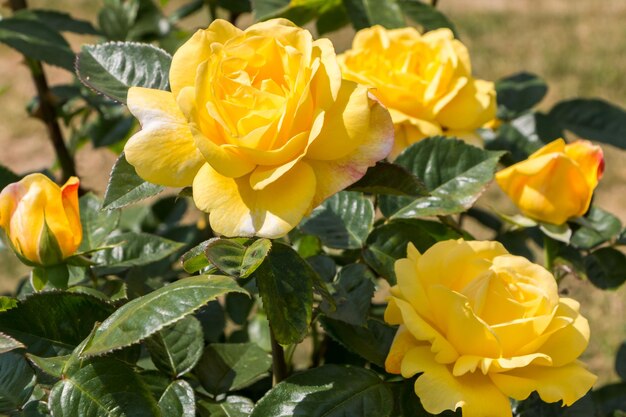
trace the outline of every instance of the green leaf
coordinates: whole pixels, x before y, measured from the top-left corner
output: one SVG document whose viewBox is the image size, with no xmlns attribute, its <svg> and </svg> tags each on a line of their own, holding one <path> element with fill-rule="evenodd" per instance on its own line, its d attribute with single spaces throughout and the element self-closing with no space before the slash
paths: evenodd
<svg viewBox="0 0 626 417">
<path fill-rule="evenodd" d="M 216 342 L 222 339 L 226 322 L 225 315 L 221 305 L 218 301 L 211 301 L 195 313 L 195 317 L 200 321 L 203 331 L 205 341 L 210 342 Z"/>
<path fill-rule="evenodd" d="M 423 28 L 425 32 L 441 28 L 449 28 L 453 33 L 456 38 L 457 36 L 456 29 L 453 23 L 440 11 L 431 5 L 417 0 L 396 0 L 401 9 L 404 14 Z"/>
<path fill-rule="evenodd" d="M 405 23 L 401 10 L 396 0 L 343 0 L 343 4 L 347 11 L 353 26 L 357 30 L 373 26 L 377 24 L 381 25 L 389 29 L 404 27 Z"/>
<path fill-rule="evenodd" d="M 158 405 L 163 416 L 172 417 L 195 417 L 196 413 L 195 401 L 195 397 L 193 389 L 189 384 L 189 383 L 183 380 L 176 380 L 169 385 L 159 400 Z"/>
<path fill-rule="evenodd" d="M 17 349 L 21 349 L 26 347 L 23 344 L 9 336 L 0 332 L 0 354 L 1 354 Z"/>
<path fill-rule="evenodd" d="M 209 240 L 205 249 L 205 253 L 208 260 L 215 266 L 225 273 L 231 276 L 245 278 L 254 272 L 261 264 L 269 252 L 272 244 L 270 240 L 266 239 L 261 239 L 255 240 L 248 248 L 241 243 L 242 239 L 231 239 L 217 238 Z"/>
<path fill-rule="evenodd" d="M 98 197 L 91 193 L 88 193 L 80 198 L 79 205 L 80 215 L 83 233 L 83 238 L 79 250 L 82 252 L 92 250 L 101 247 L 107 238 L 118 225 L 120 217 L 120 210 L 101 210 L 102 203 Z"/>
<path fill-rule="evenodd" d="M 188 316 L 168 327 L 165 328 L 146 339 L 145 344 L 149 352 L 153 362 L 158 369 L 174 378 L 179 377 L 190 371 L 195 366 L 202 355 L 204 347 L 204 340 L 202 327 L 199 321 L 192 316 Z"/>
<path fill-rule="evenodd" d="M 102 31 L 107 39 L 116 40 L 125 40 L 136 21 L 140 3 L 138 0 L 125 1 L 123 0 L 105 0 L 103 5 L 98 14 L 98 23 Z"/>
<path fill-rule="evenodd" d="M 225 308 L 231 320 L 238 325 L 243 325 L 245 324 L 254 304 L 254 299 L 247 294 L 239 293 L 230 293 L 226 295 Z"/>
<path fill-rule="evenodd" d="M 396 280 L 394 268 L 395 261 L 407 256 L 407 246 L 410 241 L 422 253 L 435 243 L 442 240 L 455 239 L 461 237 L 458 233 L 437 222 L 415 219 L 395 219 L 374 229 L 367 239 L 363 255 L 364 260 L 381 276 L 394 285 Z"/>
<path fill-rule="evenodd" d="M 626 382 L 626 340 L 620 346 L 616 355 L 615 364 L 615 370 L 617 374 L 621 379 L 622 381 Z"/>
<path fill-rule="evenodd" d="M 0 165 L 0 190 L 2 190 L 8 185 L 17 182 L 22 178 L 16 174 L 3 165 Z"/>
<path fill-rule="evenodd" d="M 199 308 L 203 305 L 219 296 L 232 291 L 243 291 L 232 279 L 222 276 L 198 276 L 183 279 L 158 289 L 142 297 L 133 300 L 118 309 L 99 326 L 90 342 L 81 355 L 86 356 L 92 356 L 101 355 L 114 350 L 137 343 L 167 326 L 171 325 Z"/>
<path fill-rule="evenodd" d="M 73 71 L 74 55 L 68 43 L 59 32 L 44 24 L 36 24 L 31 18 L 10 17 L 0 20 L 0 42 L 1 42 L 13 48 L 28 58 L 35 60 L 40 61 L 63 68 L 69 71 Z"/>
<path fill-rule="evenodd" d="M 312 311 L 313 293 L 312 289 L 314 272 L 307 262 L 300 257 L 291 247 L 278 242 L 274 242 L 269 254 L 253 275 L 256 279 L 257 286 L 272 329 L 277 341 L 282 344 L 298 343 L 306 336 L 311 318 Z"/>
<path fill-rule="evenodd" d="M 310 216 L 301 222 L 300 228 L 303 232 L 317 236 L 321 239 L 323 244 L 329 247 L 343 249 L 356 249 L 362 246 L 373 224 L 374 218 L 374 207 L 371 201 L 360 193 L 343 191 L 332 196 L 314 210 Z"/>
<path fill-rule="evenodd" d="M 7 352 L 0 355 L 0 412 L 4 412 L 14 410 L 20 408 L 29 398 L 34 388 L 36 381 L 35 373 L 23 356 L 15 352 Z"/>
<path fill-rule="evenodd" d="M 76 71 L 79 78 L 84 84 L 112 99 L 126 104 L 128 88 L 133 87 L 142 87 L 163 90 L 169 90 L 169 70 L 172 58 L 167 52 L 148 44 L 125 42 L 109 42 L 96 45 L 84 45 L 78 55 L 76 63 Z"/>
<path fill-rule="evenodd" d="M 623 273 L 626 269 L 626 256 L 618 250 L 610 247 L 600 248 L 584 258 L 584 262 L 589 280 L 597 287 L 604 290 L 611 289 L 616 289 L 622 285 L 626 280 L 626 274 Z"/>
<path fill-rule="evenodd" d="M 572 236 L 572 231 L 568 224 L 566 223 L 559 225 L 552 224 L 548 223 L 539 223 L 539 227 L 542 232 L 549 237 L 553 239 L 564 243 L 569 244 L 570 240 Z"/>
<path fill-rule="evenodd" d="M 253 402 L 247 398 L 239 396 L 228 396 L 226 399 L 220 402 L 216 402 L 205 400 L 198 401 L 198 412 L 200 417 L 248 417 L 252 411 L 254 406 Z"/>
<path fill-rule="evenodd" d="M 31 19 L 37 21 L 38 24 L 43 24 L 59 32 L 69 32 L 88 35 L 98 35 L 100 34 L 89 21 L 77 19 L 68 14 L 54 10 L 46 10 L 38 9 L 28 10 L 24 9 L 17 12 L 12 16 L 24 19 Z"/>
<path fill-rule="evenodd" d="M 65 375 L 63 379 L 52 388 L 49 398 L 49 405 L 53 415 L 57 417 L 101 417 L 105 416 L 126 417 L 147 417 L 160 416 L 160 412 L 155 400 L 142 380 L 133 370 L 131 366 L 113 358 L 99 358 L 86 361 L 77 369 Z"/>
<path fill-rule="evenodd" d="M 289 0 L 253 0 L 254 6 L 254 11 L 257 20 L 267 20 L 273 18 L 282 17 L 290 20 L 296 24 L 302 26 L 315 18 L 340 4 L 340 0 L 300 0 L 295 4 Z"/>
<path fill-rule="evenodd" d="M 608 212 L 597 207 L 592 207 L 584 218 L 580 219 L 583 226 L 574 232 L 571 239 L 571 244 L 576 247 L 582 249 L 590 249 L 609 240 L 620 233 L 622 225 L 619 218 Z"/>
<path fill-rule="evenodd" d="M 438 136 L 424 139 L 412 145 L 400 154 L 395 163 L 406 168 L 424 182 L 432 195 L 415 199 L 404 197 L 380 196 L 380 209 L 387 217 L 400 218 L 412 218 L 420 216 L 448 215 L 462 212 L 471 207 L 492 180 L 499 160 L 503 152 L 486 151 L 452 138 Z"/>
<path fill-rule="evenodd" d="M 208 240 L 201 243 L 183 254 L 181 258 L 181 263 L 184 270 L 189 274 L 193 274 L 199 271 L 212 265 L 206 256 L 205 251 L 207 247 L 212 240 Z"/>
<path fill-rule="evenodd" d="M 12 414 L 11 417 L 50 417 L 48 407 L 46 402 L 40 401 L 30 401 L 23 406 L 21 410 L 18 414 Z"/>
<path fill-rule="evenodd" d="M 366 327 L 353 325 L 338 320 L 334 320 L 327 317 L 323 317 L 320 322 L 328 334 L 347 349 L 357 354 L 370 362 L 384 368 L 384 364 L 392 342 L 396 333 L 395 329 L 380 321 L 375 319 L 368 319 Z"/>
<path fill-rule="evenodd" d="M 498 117 L 502 119 L 512 119 L 531 109 L 535 106 L 544 98 L 548 91 L 548 87 L 544 80 L 534 74 L 526 72 L 521 72 L 497 81 L 496 86 L 498 109 Z"/>
<path fill-rule="evenodd" d="M 119 157 L 112 169 L 110 177 L 104 197 L 103 209 L 113 209 L 120 208 L 158 194 L 162 191 L 165 187 L 147 182 L 138 176 L 133 166 L 128 163 L 123 152 Z"/>
<path fill-rule="evenodd" d="M 358 191 L 375 194 L 385 194 L 416 197 L 428 195 L 428 191 L 425 186 L 419 179 L 404 168 L 398 165 L 386 162 L 378 162 L 375 166 L 368 169 L 365 175 L 360 180 L 348 187 L 349 191 Z"/>
<path fill-rule="evenodd" d="M 252 11 L 251 6 L 251 0 L 217 0 L 219 7 L 220 7 L 235 13 L 248 13 Z"/>
<path fill-rule="evenodd" d="M 338 30 L 350 23 L 350 21 L 345 8 L 340 0 L 338 0 L 334 6 L 330 7 L 324 11 L 320 13 L 316 21 L 316 29 L 319 36 Z"/>
<path fill-rule="evenodd" d="M 271 357 L 255 343 L 227 344 L 216 344 L 207 346 L 202 357 L 194 371 L 203 387 L 211 394 L 216 395 L 238 390 L 250 385 L 266 375 L 272 364 Z"/>
<path fill-rule="evenodd" d="M 277 385 L 260 400 L 252 413 L 250 417 L 284 417 L 288 416 L 299 417 L 338 417 L 348 416 L 371 417 L 386 417 L 391 415 L 393 404 L 392 393 L 386 384 L 372 371 L 361 368 L 346 366 L 327 365 L 322 367 L 313 369 L 291 376 Z"/>
<path fill-rule="evenodd" d="M 129 232 L 113 236 L 105 241 L 106 249 L 96 252 L 93 256 L 92 260 L 100 265 L 104 268 L 125 268 L 144 265 L 160 260 L 172 254 L 185 245 L 159 236 L 143 233 L 137 233 Z"/>
<path fill-rule="evenodd" d="M 343 267 L 340 271 L 336 280 L 333 285 L 335 291 L 332 295 L 335 306 L 334 310 L 325 299 L 319 306 L 325 315 L 333 319 L 340 320 L 350 324 L 359 325 L 363 325 L 366 323 L 371 301 L 375 288 L 375 277 L 364 264 L 350 264 Z"/>
<path fill-rule="evenodd" d="M 551 110 L 548 115 L 559 124 L 561 128 L 566 129 L 574 133 L 578 136 L 612 145 L 626 150 L 626 110 L 600 99 L 574 99 L 557 103 Z"/>
<path fill-rule="evenodd" d="M 28 352 L 43 357 L 64 355 L 72 351 L 84 338 L 88 336 L 96 322 L 101 322 L 114 311 L 112 306 L 94 297 L 78 293 L 44 292 L 34 294 L 19 302 L 17 307 L 0 313 L 0 331 L 14 338 L 27 346 Z"/>
<path fill-rule="evenodd" d="M 36 367 L 45 373 L 53 377 L 60 379 L 63 374 L 63 370 L 67 363 L 71 355 L 67 355 L 54 357 L 45 358 L 30 354 L 27 353 L 26 356 L 29 361 Z"/>
<path fill-rule="evenodd" d="M 485 139 L 485 148 L 490 150 L 509 151 L 503 156 L 502 161 L 505 165 L 511 165 L 520 161 L 527 159 L 529 155 L 545 145 L 534 131 L 535 118 L 536 114 L 525 114 L 511 121 L 503 123 L 496 132 L 484 129 L 483 136 Z"/>
<path fill-rule="evenodd" d="M 591 392 L 597 415 L 604 417 L 623 417 L 623 413 L 626 408 L 626 382 L 622 382 L 604 386 Z"/>
</svg>

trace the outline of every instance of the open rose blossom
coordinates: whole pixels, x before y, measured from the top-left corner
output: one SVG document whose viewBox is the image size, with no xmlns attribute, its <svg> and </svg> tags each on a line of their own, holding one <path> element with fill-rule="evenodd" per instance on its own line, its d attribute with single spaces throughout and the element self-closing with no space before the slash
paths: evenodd
<svg viewBox="0 0 626 417">
<path fill-rule="evenodd" d="M 589 342 L 589 322 L 579 314 L 579 304 L 572 299 L 559 297 L 555 278 L 545 269 L 522 257 L 510 255 L 499 242 L 449 240 L 436 243 L 422 255 L 410 243 L 407 258 L 398 260 L 395 265 L 397 285 L 393 287 L 385 315 L 386 322 L 400 325 L 386 360 L 386 371 L 408 378 L 419 375 L 415 383 L 415 391 L 427 411 L 436 414 L 461 407 L 463 417 L 505 417 L 512 415 L 509 397 L 519 400 L 525 399 L 535 390 L 545 402 L 563 401 L 563 405 L 570 405 L 587 393 L 597 379 L 577 360 Z"/>
<path fill-rule="evenodd" d="M 217 233 L 229 236 L 281 237 L 296 226 L 304 216 L 325 199 L 361 178 L 369 167 L 389 154 L 393 140 L 393 128 L 388 111 L 362 85 L 343 79 L 332 44 L 328 39 L 313 40 L 311 33 L 282 18 L 256 24 L 243 31 L 223 20 L 214 21 L 207 30 L 198 30 L 174 55 L 170 72 L 171 92 L 142 88 L 130 88 L 128 95 L 128 108 L 141 122 L 142 130 L 131 138 L 125 148 L 126 157 L 141 177 L 153 183 L 169 186 L 193 186 L 193 198 L 197 207 L 210 213 L 210 224 Z"/>
<path fill-rule="evenodd" d="M 5 232 L 12 246 L 20 257 L 30 263 L 38 265 L 53 265 L 74 254 L 80 245 L 82 238 L 82 228 L 79 214 L 78 195 L 79 179 L 73 176 L 61 188 L 43 174 L 31 174 L 19 181 L 4 188 L 0 194 L 0 226 Z"/>
<path fill-rule="evenodd" d="M 527 159 L 498 172 L 495 179 L 502 189 L 525 215 L 536 220 L 559 225 L 564 223 L 570 218 L 584 215 L 589 207 L 594 190 L 602 176 L 604 168 L 604 161 L 602 149 L 588 141 L 580 140 L 567 145 L 563 139 L 557 139 L 538 150 Z"/>
<path fill-rule="evenodd" d="M 395 129 L 395 144 L 390 157 L 395 158 L 403 149 L 425 137 L 439 135 L 455 136 L 474 144 L 481 144 L 482 140 L 473 132 L 495 117 L 496 109 L 494 83 L 473 78 L 469 55 L 465 46 L 457 40 L 449 29 L 441 28 L 422 35 L 413 27 L 389 30 L 379 26 L 359 30 L 354 39 L 352 48 L 339 57 L 345 77 L 371 87 L 373 92 L 390 110 Z"/>
</svg>

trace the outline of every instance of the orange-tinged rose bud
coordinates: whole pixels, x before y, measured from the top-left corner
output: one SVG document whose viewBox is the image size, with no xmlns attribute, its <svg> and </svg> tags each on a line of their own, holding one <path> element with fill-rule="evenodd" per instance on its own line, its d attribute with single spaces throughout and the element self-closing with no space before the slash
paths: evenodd
<svg viewBox="0 0 626 417">
<path fill-rule="evenodd" d="M 534 391 L 546 402 L 563 401 L 563 405 L 571 405 L 589 391 L 596 379 L 578 359 L 587 346 L 590 337 L 588 321 L 579 313 L 579 303 L 572 299 L 560 297 L 555 279 L 548 270 L 522 257 L 510 255 L 499 242 L 450 240 L 437 243 L 422 254 L 409 244 L 407 257 L 394 263 L 398 284 L 391 288 L 391 295 L 385 314 L 385 322 L 400 325 L 385 363 L 386 371 L 410 378 L 418 374 L 414 389 L 426 411 L 435 414 L 461 407 L 463 417 L 512 417 L 509 399 L 524 400 Z"/>
<path fill-rule="evenodd" d="M 4 230 L 11 244 L 19 256 L 29 262 L 39 265 L 53 265 L 74 254 L 81 243 L 82 237 L 82 228 L 80 220 L 78 201 L 79 179 L 73 176 L 61 187 L 42 174 L 32 174 L 27 176 L 20 181 L 9 185 L 0 192 L 0 225 Z"/>
<path fill-rule="evenodd" d="M 474 131 L 496 116 L 496 92 L 493 82 L 473 78 L 468 50 L 461 42 L 454 38 L 452 31 L 444 28 L 421 34 L 413 27 L 389 30 L 377 25 L 359 31 L 354 38 L 352 48 L 339 57 L 344 77 L 371 87 L 373 92 L 390 110 L 395 130 L 395 142 L 390 158 L 394 158 L 406 147 L 426 137 L 439 135 L 454 136 L 475 145 L 482 145 L 482 140 Z"/>
<path fill-rule="evenodd" d="M 518 207 L 524 215 L 539 221 L 560 225 L 573 217 L 581 216 L 588 210 L 593 192 L 604 171 L 604 162 L 602 149 L 588 141 L 580 140 L 568 145 L 562 139 L 557 139 L 534 153 L 527 159 L 498 172 L 495 177 L 499 185 Z"/>
</svg>

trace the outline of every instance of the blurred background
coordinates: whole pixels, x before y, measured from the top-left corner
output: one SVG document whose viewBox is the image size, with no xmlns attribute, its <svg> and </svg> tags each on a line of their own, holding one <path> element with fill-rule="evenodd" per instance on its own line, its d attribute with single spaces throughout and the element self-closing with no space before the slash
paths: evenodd
<svg viewBox="0 0 626 417">
<path fill-rule="evenodd" d="M 549 93 L 539 107 L 547 109 L 557 101 L 574 97 L 599 97 L 626 108 L 626 0 L 587 1 L 581 0 L 439 0 L 438 7 L 455 23 L 462 41 L 468 46 L 476 78 L 495 80 L 523 70 L 537 74 L 549 84 Z M 54 160 L 53 150 L 47 139 L 44 125 L 38 120 L 29 117 L 25 107 L 36 93 L 29 74 L 19 54 L 4 45 L 0 45 L 0 164 L 20 174 L 50 167 Z M 626 339 L 626 285 L 614 292 L 598 290 L 589 283 L 568 277 L 561 284 L 562 292 L 581 301 L 583 314 L 589 318 L 593 338 L 584 358 L 590 368 L 600 376 L 599 384 L 618 380 L 612 366 L 616 351 L 622 341 Z M 626 153 L 604 144 L 606 172 L 596 192 L 595 203 L 616 215 L 626 224 L 626 209 L 623 202 L 626 195 Z M 116 158 L 114 153 L 105 148 L 94 150 L 88 143 L 77 152 L 77 168 L 84 187 L 101 194 L 106 186 L 110 169 Z M 61 10 L 93 23 L 101 2 L 93 0 L 29 0 L 29 7 Z M 12 290 L 18 279 L 28 271 L 7 251 L 0 251 L 0 293 Z M 512 214 L 513 210 L 497 187 L 491 187 L 478 204 L 495 205 Z M 338 53 L 349 48 L 354 32 L 349 28 L 330 34 Z M 66 71 L 45 66 L 51 85 L 68 82 L 72 79 Z M 200 13 L 182 22 L 184 28 L 190 30 L 208 25 L 208 15 Z M 66 34 L 75 52 L 81 44 L 96 42 L 94 37 Z M 166 11 L 173 10 L 186 1 L 170 0 L 165 7 Z M 252 17 L 244 15 L 238 19 L 239 26 L 245 27 L 252 23 Z M 11 14 L 8 8 L 0 6 L 0 15 Z"/>
</svg>

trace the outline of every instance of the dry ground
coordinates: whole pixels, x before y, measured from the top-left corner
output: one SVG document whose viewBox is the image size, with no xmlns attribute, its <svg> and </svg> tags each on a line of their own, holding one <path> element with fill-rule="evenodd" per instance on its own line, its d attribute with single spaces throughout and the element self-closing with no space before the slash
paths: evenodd
<svg viewBox="0 0 626 417">
<path fill-rule="evenodd" d="M 626 108 L 626 0 L 589 1 L 585 0 L 440 0 L 439 5 L 457 25 L 462 40 L 469 46 L 475 73 L 481 78 L 494 80 L 521 70 L 535 72 L 547 80 L 551 90 L 541 107 L 547 108 L 558 100 L 577 96 L 605 98 Z M 27 69 L 22 64 L 18 54 L 0 44 L 0 163 L 20 173 L 50 167 L 54 158 L 42 125 L 27 116 L 24 107 L 34 93 Z M 592 341 L 586 355 L 590 368 L 599 374 L 601 383 L 617 379 L 611 365 L 617 348 L 626 337 L 626 285 L 616 292 L 598 291 L 588 283 L 569 279 L 563 283 L 573 297 L 581 301 L 584 314 L 589 318 L 592 330 Z M 607 172 L 598 189 L 596 203 L 616 214 L 626 223 L 626 211 L 621 198 L 626 194 L 626 155 L 621 151 L 606 146 Z M 105 150 L 95 151 L 87 147 L 77 152 L 78 170 L 85 187 L 102 191 L 115 156 Z M 30 0 L 31 6 L 66 10 L 77 16 L 93 20 L 100 2 L 85 0 Z M 6 252 L 0 252 L 0 292 L 7 291 L 26 270 Z M 353 31 L 345 30 L 331 35 L 339 52 L 349 47 Z M 47 68 L 51 84 L 68 81 L 68 74 L 59 69 Z M 490 190 L 483 201 L 502 201 L 502 195 L 496 190 Z M 203 16 L 185 23 L 190 27 L 206 25 Z M 90 38 L 71 37 L 75 49 Z M 183 2 L 171 0 L 169 8 Z M 0 8 L 0 14 L 9 12 Z"/>
</svg>

